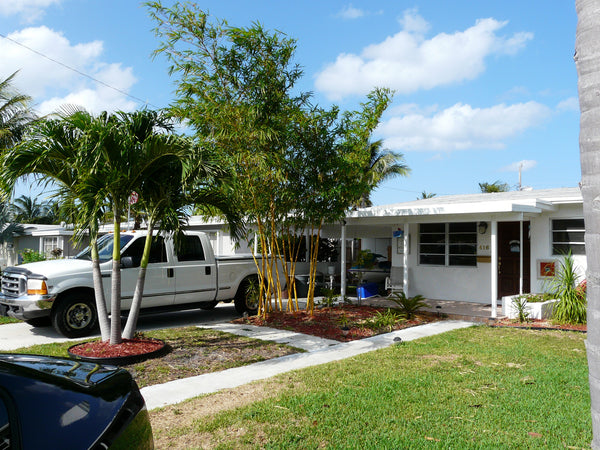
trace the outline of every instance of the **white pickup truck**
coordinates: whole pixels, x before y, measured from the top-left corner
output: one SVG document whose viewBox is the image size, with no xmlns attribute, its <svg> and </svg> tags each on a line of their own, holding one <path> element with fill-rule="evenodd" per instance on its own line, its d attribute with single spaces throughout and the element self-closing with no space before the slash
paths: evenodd
<svg viewBox="0 0 600 450">
<path fill-rule="evenodd" d="M 157 236 L 153 242 L 146 276 L 142 307 L 145 312 L 152 312 L 164 309 L 213 309 L 219 301 L 234 301 L 237 312 L 255 314 L 257 306 L 255 297 L 249 294 L 248 286 L 257 278 L 257 270 L 252 255 L 215 256 L 207 234 L 200 232 L 186 232 L 179 247 L 175 248 L 173 240 L 167 237 Z M 0 301 L 0 315 L 14 317 L 25 321 L 35 326 L 41 325 L 50 318 L 57 331 L 67 337 L 79 337 L 91 334 L 97 328 L 97 321 L 90 252 L 88 248 L 72 259 L 50 260 L 6 268 L 2 274 Z M 146 235 L 145 231 L 121 233 L 122 310 L 127 311 L 131 305 Z M 110 303 L 110 282 L 112 262 L 113 235 L 105 235 L 99 241 L 100 264 L 106 301 Z"/>
</svg>

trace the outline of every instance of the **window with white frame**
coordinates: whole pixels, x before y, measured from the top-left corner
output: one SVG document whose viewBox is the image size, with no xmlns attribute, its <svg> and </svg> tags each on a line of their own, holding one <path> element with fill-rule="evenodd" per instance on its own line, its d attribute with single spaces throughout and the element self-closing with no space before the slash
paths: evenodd
<svg viewBox="0 0 600 450">
<path fill-rule="evenodd" d="M 569 253 L 569 252 L 574 255 L 585 255 L 585 244 L 584 240 L 585 236 L 584 218 L 578 219 L 552 219 L 552 255 L 561 255 Z"/>
<path fill-rule="evenodd" d="M 419 263 L 423 265 L 462 266 L 477 266 L 477 222 L 461 222 L 459 223 L 441 223 L 419 224 Z"/>
<path fill-rule="evenodd" d="M 43 237 L 42 240 L 42 253 L 47 257 L 51 257 L 52 255 L 52 251 L 57 248 L 58 248 L 58 237 L 54 236 L 55 237 Z"/>
</svg>

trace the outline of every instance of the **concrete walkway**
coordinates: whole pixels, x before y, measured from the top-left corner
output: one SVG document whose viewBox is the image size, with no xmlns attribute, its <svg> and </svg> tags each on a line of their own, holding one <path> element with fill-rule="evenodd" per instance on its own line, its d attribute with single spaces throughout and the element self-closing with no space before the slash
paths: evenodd
<svg viewBox="0 0 600 450">
<path fill-rule="evenodd" d="M 272 341 L 280 344 L 284 344 L 299 348 L 309 352 L 319 350 L 329 346 L 338 345 L 341 343 L 335 340 L 322 338 L 301 333 L 271 328 L 246 324 L 240 325 L 241 324 L 222 323 L 211 325 L 199 325 L 199 327 L 213 329 L 241 336 L 257 339 Z"/>
<path fill-rule="evenodd" d="M 232 324 L 213 325 L 209 327 L 257 338 L 269 339 L 274 337 L 291 345 L 308 349 L 309 353 L 301 353 L 273 359 L 245 366 L 173 381 L 158 385 L 141 388 L 148 410 L 178 403 L 197 396 L 216 392 L 223 389 L 232 388 L 254 381 L 268 378 L 282 373 L 343 359 L 390 346 L 399 341 L 408 341 L 438 334 L 453 330 L 472 326 L 474 322 L 462 321 L 440 321 L 359 340 L 343 343 L 323 339 L 320 346 L 314 337 L 261 327 L 253 327 L 246 325 L 232 326 Z M 256 334 L 252 334 L 254 328 L 260 328 Z"/>
</svg>

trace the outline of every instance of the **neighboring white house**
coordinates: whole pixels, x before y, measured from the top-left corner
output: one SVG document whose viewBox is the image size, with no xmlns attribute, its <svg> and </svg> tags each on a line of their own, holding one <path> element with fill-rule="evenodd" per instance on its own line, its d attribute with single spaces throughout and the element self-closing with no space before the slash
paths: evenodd
<svg viewBox="0 0 600 450">
<path fill-rule="evenodd" d="M 545 282 L 553 273 L 562 254 L 571 251 L 582 277 L 587 267 L 584 240 L 583 203 L 579 188 L 555 189 L 447 196 L 362 209 L 351 213 L 347 218 L 344 233 L 347 238 L 367 237 L 389 239 L 391 250 L 391 277 L 394 284 L 402 286 L 407 295 L 419 294 L 431 299 L 470 301 L 495 305 L 497 300 L 505 295 L 543 291 Z"/>
<path fill-rule="evenodd" d="M 74 245 L 71 239 L 73 235 L 73 230 L 68 227 L 57 225 L 35 224 L 22 224 L 23 232 L 19 235 L 14 235 L 13 242 L 3 244 L 0 248 L 0 269 L 20 263 L 20 255 L 23 250 L 30 249 L 42 253 L 48 258 L 52 258 L 52 251 L 56 249 L 61 249 L 61 256 L 66 258 L 71 257 L 77 254 L 79 250 L 87 245 L 87 240 L 78 246 Z"/>
</svg>

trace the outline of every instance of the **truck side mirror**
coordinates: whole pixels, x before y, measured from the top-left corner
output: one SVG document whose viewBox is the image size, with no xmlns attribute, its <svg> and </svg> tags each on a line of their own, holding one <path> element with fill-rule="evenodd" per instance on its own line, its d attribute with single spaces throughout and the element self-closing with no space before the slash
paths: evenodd
<svg viewBox="0 0 600 450">
<path fill-rule="evenodd" d="M 132 268 L 133 266 L 133 258 L 130 256 L 126 256 L 121 258 L 121 268 Z"/>
</svg>

